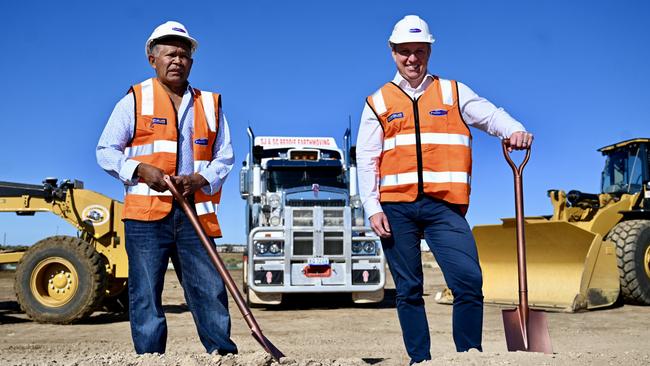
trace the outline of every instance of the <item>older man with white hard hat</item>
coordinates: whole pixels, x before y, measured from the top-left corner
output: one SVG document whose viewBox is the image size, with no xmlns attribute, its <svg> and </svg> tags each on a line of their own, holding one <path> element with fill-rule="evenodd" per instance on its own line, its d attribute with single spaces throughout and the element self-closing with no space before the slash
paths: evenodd
<svg viewBox="0 0 650 366">
<path fill-rule="evenodd" d="M 216 214 L 216 208 L 221 196 L 221 186 L 232 168 L 234 159 L 227 122 L 222 112 L 220 95 L 190 87 L 188 80 L 198 43 L 181 23 L 169 21 L 156 28 L 146 42 L 145 51 L 156 76 L 131 87 L 128 94 L 117 103 L 100 138 L 96 152 L 99 165 L 125 185 L 126 194 L 122 218 L 125 224 L 125 243 L 129 261 L 129 309 L 132 337 L 136 353 L 165 353 L 167 329 L 161 299 L 165 274 L 170 257 L 183 288 L 186 300 L 194 319 L 201 342 L 209 353 L 237 353 L 237 348 L 230 336 L 231 325 L 224 283 L 207 256 L 189 219 L 171 196 L 162 177 L 169 175 L 187 198 L 193 203 L 200 221 L 207 234 L 212 237 L 222 237 Z"/>
<path fill-rule="evenodd" d="M 509 139 L 509 149 L 524 149 L 531 145 L 533 137 L 523 126 L 504 111 L 476 94 L 464 84 L 428 73 L 427 66 L 434 39 L 426 22 L 417 16 L 409 14 L 395 25 L 389 43 L 397 69 L 396 77 L 367 98 L 361 119 L 357 143 L 357 157 L 360 195 L 372 228 L 381 238 L 383 249 L 396 285 L 396 303 L 405 345 L 412 364 L 431 359 L 429 330 L 423 300 L 423 277 L 420 248 L 422 234 L 435 257 L 454 296 L 453 315 L 453 336 L 457 351 L 466 351 L 473 348 L 482 350 L 481 342 L 483 309 L 482 276 L 475 243 L 469 227 L 464 217 L 469 204 L 471 165 L 471 126 L 503 139 Z"/>
</svg>

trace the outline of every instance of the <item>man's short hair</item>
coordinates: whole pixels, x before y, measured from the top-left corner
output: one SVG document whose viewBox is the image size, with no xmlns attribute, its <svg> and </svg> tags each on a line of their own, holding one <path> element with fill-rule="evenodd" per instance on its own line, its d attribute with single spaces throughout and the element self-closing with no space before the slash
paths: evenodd
<svg viewBox="0 0 650 366">
<path fill-rule="evenodd" d="M 149 46 L 148 55 L 153 55 L 155 56 L 153 51 L 156 46 L 172 40 L 181 42 L 185 45 L 191 56 L 192 52 L 192 46 L 191 42 L 187 39 L 182 37 L 172 36 L 167 36 L 165 37 L 161 37 L 151 42 Z"/>
</svg>

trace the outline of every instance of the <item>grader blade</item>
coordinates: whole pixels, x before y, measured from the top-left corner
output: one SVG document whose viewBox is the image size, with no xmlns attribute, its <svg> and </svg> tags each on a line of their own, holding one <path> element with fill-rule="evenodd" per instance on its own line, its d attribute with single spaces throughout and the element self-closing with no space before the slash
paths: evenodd
<svg viewBox="0 0 650 366">
<path fill-rule="evenodd" d="M 615 302 L 619 294 L 619 286 L 614 243 L 603 240 L 602 236 L 564 221 L 551 221 L 541 218 L 527 218 L 525 222 L 525 238 L 527 250 L 528 287 L 528 299 L 531 307 L 570 312 L 609 306 Z M 515 219 L 505 219 L 502 225 L 475 226 L 473 231 L 477 244 L 484 279 L 483 290 L 486 303 L 516 305 L 518 300 Z"/>
</svg>

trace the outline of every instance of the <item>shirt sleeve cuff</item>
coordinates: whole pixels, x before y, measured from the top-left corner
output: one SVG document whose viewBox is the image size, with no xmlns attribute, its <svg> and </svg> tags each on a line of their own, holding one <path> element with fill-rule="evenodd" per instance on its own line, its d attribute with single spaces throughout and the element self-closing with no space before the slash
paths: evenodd
<svg viewBox="0 0 650 366">
<path fill-rule="evenodd" d="M 379 202 L 379 201 L 374 200 L 370 200 L 364 203 L 364 211 L 366 215 L 367 220 L 368 219 L 372 216 L 383 211 Z"/>
<path fill-rule="evenodd" d="M 139 177 L 133 177 L 136 169 L 140 163 L 139 161 L 131 159 L 127 159 L 122 166 L 119 172 L 119 176 L 122 181 L 127 185 L 135 185 L 138 183 Z"/>
<path fill-rule="evenodd" d="M 504 138 L 510 138 L 510 136 L 516 132 L 527 132 L 526 130 L 521 123 L 517 122 L 517 124 L 512 126 L 509 130 Z"/>
<path fill-rule="evenodd" d="M 220 188 L 222 183 L 215 172 L 211 172 L 210 170 L 206 170 L 196 173 L 201 175 L 209 184 L 201 188 L 204 193 L 208 195 L 212 195 L 216 193 Z"/>
</svg>

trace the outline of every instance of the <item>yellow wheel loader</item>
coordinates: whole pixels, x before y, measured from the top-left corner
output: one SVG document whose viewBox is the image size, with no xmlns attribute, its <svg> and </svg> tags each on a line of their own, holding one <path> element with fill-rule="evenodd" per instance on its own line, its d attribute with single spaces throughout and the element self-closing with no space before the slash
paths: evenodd
<svg viewBox="0 0 650 366">
<path fill-rule="evenodd" d="M 128 307 L 127 289 L 128 263 L 123 238 L 124 229 L 121 219 L 122 203 L 98 193 L 83 188 L 83 182 L 66 180 L 57 184 L 57 178 L 48 178 L 40 185 L 0 182 L 0 212 L 14 212 L 19 215 L 33 215 L 37 212 L 52 212 L 78 228 L 78 237 L 52 236 L 39 241 L 25 251 L 11 252 L 0 252 L 0 264 L 17 263 L 14 288 L 21 308 L 33 319 L 40 322 L 65 324 L 74 322 L 89 316 L 94 310 L 123 311 Z"/>
<path fill-rule="evenodd" d="M 611 306 L 620 298 L 627 303 L 650 305 L 650 138 L 635 138 L 598 149 L 606 158 L 602 176 L 601 193 L 593 194 L 576 191 L 549 190 L 548 195 L 553 206 L 553 215 L 525 218 L 525 235 L 528 275 L 528 299 L 531 307 L 570 312 Z M 502 219 L 502 225 L 478 225 L 473 228 L 484 278 L 483 290 L 486 303 L 516 305 L 518 297 L 515 219 Z M 454 297 L 446 290 L 437 296 L 439 302 L 450 302 Z"/>
</svg>

